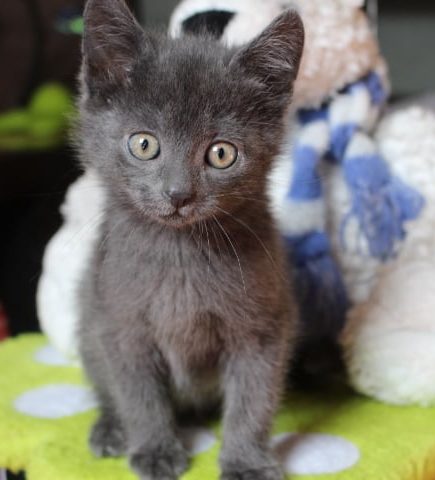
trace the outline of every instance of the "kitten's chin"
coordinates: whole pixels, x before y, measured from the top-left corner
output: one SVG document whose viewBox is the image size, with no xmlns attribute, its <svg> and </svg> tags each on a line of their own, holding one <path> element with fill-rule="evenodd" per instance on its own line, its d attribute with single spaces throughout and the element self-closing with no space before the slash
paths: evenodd
<svg viewBox="0 0 435 480">
<path fill-rule="evenodd" d="M 178 209 L 167 206 L 160 206 L 156 208 L 151 208 L 140 210 L 139 211 L 142 217 L 144 216 L 148 219 L 153 221 L 159 224 L 170 228 L 179 229 L 190 227 L 201 222 L 202 221 L 210 219 L 211 214 L 210 209 L 204 208 L 200 208 L 202 206 L 188 205 Z"/>
<path fill-rule="evenodd" d="M 166 226 L 173 228 L 180 229 L 191 226 L 200 221 L 204 219 L 199 217 L 197 214 L 193 213 L 186 215 L 181 214 L 177 211 L 173 212 L 173 213 L 165 215 L 161 215 L 157 217 L 158 222 Z"/>
</svg>

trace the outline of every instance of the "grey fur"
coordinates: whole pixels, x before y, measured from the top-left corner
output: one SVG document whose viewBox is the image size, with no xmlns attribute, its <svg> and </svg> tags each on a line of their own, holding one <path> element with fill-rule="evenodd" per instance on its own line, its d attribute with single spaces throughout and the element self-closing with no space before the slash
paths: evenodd
<svg viewBox="0 0 435 480">
<path fill-rule="evenodd" d="M 220 461 L 223 480 L 280 480 L 283 475 L 267 449 L 270 424 L 283 387 L 286 367 L 295 341 L 297 317 L 281 241 L 270 214 L 265 191 L 266 176 L 282 141 L 285 117 L 302 50 L 303 28 L 298 16 L 290 11 L 282 15 L 257 39 L 240 52 L 229 51 L 209 38 L 186 38 L 177 41 L 141 30 L 122 0 L 89 0 L 85 13 L 84 59 L 77 144 L 83 164 L 97 169 L 109 195 L 101 240 L 81 290 L 83 307 L 80 328 L 80 348 L 85 368 L 101 403 L 101 417 L 90 434 L 91 449 L 99 456 L 128 454 L 131 466 L 142 480 L 174 480 L 187 468 L 187 456 L 177 436 L 177 414 L 187 408 L 206 409 L 223 401 L 224 437 Z M 130 155 L 125 143 L 130 134 L 145 131 L 151 132 L 160 140 L 161 152 L 157 159 L 141 162 Z M 216 139 L 230 141 L 239 148 L 238 162 L 226 170 L 214 170 L 204 162 L 206 149 Z M 162 193 L 169 188 L 190 193 L 193 201 L 177 210 Z"/>
</svg>

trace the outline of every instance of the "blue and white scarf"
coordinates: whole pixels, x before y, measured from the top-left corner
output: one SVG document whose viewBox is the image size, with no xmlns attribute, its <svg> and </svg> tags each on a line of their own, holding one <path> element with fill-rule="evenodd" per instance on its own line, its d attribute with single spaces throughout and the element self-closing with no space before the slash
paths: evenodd
<svg viewBox="0 0 435 480">
<path fill-rule="evenodd" d="M 285 200 L 290 212 L 305 211 L 307 216 L 292 223 L 292 215 L 288 216 L 290 224 L 284 236 L 290 252 L 290 258 L 296 268 L 298 286 L 305 291 L 305 301 L 310 297 L 319 304 L 318 308 L 330 309 L 338 322 L 343 324 L 348 306 L 346 290 L 338 267 L 331 253 L 331 246 L 325 223 L 324 192 L 321 172 L 323 162 L 331 162 L 341 167 L 351 200 L 351 208 L 341 221 L 341 246 L 346 249 L 346 230 L 351 220 L 355 219 L 359 227 L 359 235 L 363 236 L 368 246 L 369 255 L 381 261 L 387 261 L 396 255 L 398 246 L 406 234 L 404 224 L 418 216 L 424 203 L 422 196 L 392 174 L 388 165 L 378 152 L 371 134 L 387 101 L 387 86 L 383 84 L 381 76 L 374 72 L 344 89 L 318 109 L 300 110 L 297 116 L 299 129 L 293 150 L 293 177 Z"/>
</svg>

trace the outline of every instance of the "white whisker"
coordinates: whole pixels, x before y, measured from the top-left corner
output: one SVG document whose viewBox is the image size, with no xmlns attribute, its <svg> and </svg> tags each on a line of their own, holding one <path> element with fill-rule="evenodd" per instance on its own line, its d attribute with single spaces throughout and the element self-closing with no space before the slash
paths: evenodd
<svg viewBox="0 0 435 480">
<path fill-rule="evenodd" d="M 230 244 L 235 255 L 237 260 L 240 272 L 240 274 L 243 286 L 245 292 L 245 296 L 247 293 L 245 281 L 241 264 L 241 262 L 234 245 L 230 238 L 228 234 L 215 215 L 213 215 L 213 217 L 215 221 L 224 234 Z"/>
</svg>

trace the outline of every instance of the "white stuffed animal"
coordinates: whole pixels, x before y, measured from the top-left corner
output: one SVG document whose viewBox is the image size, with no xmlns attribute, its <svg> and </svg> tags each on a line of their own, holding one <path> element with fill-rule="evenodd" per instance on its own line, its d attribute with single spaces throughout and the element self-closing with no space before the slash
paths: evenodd
<svg viewBox="0 0 435 480">
<path fill-rule="evenodd" d="M 366 73 L 374 65 L 382 64 L 381 68 L 385 68 L 379 52 L 378 43 L 371 29 L 367 16 L 362 10 L 365 0 L 326 0 L 321 2 L 314 0 L 185 0 L 178 5 L 172 15 L 169 30 L 174 37 L 183 34 L 183 22 L 194 16 L 208 12 L 230 12 L 235 14 L 227 20 L 221 39 L 225 43 L 231 46 L 239 46 L 249 41 L 265 28 L 280 12 L 287 8 L 294 8 L 299 12 L 303 20 L 306 34 L 304 52 L 292 102 L 295 108 L 317 106 L 343 87 Z"/>
<path fill-rule="evenodd" d="M 356 221 L 350 222 L 345 232 L 346 248 L 343 247 L 343 220 L 353 203 L 341 169 L 336 165 L 327 166 L 322 174 L 326 179 L 323 203 L 299 206 L 291 211 L 288 206 L 287 189 L 294 174 L 291 147 L 294 143 L 289 134 L 289 146 L 284 149 L 270 184 L 271 195 L 276 214 L 284 234 L 288 234 L 295 223 L 308 229 L 321 220 L 331 239 L 332 253 L 340 268 L 347 294 L 352 304 L 342 341 L 351 382 L 359 391 L 391 403 L 435 403 L 435 353 L 431 353 L 430 345 L 435 339 L 435 307 L 435 265 L 435 117 L 421 108 L 412 108 L 387 115 L 376 129 L 376 145 L 394 175 L 404 179 L 424 198 L 425 204 L 415 219 L 404 224 L 405 236 L 394 244 L 395 256 L 382 260 L 369 255 L 367 243 L 362 242 Z M 294 96 L 294 106 L 298 108 L 319 108 L 327 99 L 336 98 L 343 88 L 375 70 L 387 91 L 386 68 L 365 13 L 361 10 L 362 0 L 297 0 L 292 2 L 279 0 L 185 0 L 175 9 L 169 29 L 174 36 L 182 35 L 189 17 L 208 12 L 230 12 L 223 25 L 222 41 L 232 45 L 240 45 L 255 36 L 284 8 L 295 6 L 301 14 L 306 28 L 306 46 Z M 79 280 L 85 273 L 89 256 L 98 239 L 98 226 L 104 206 L 104 194 L 93 173 L 89 172 L 71 187 L 63 211 L 65 223 L 47 248 L 38 294 L 38 306 L 42 328 L 54 345 L 67 354 L 74 355 L 76 351 L 75 328 L 79 312 L 79 299 L 76 294 Z M 358 100 L 358 121 L 362 115 L 365 129 L 372 131 L 379 110 L 369 111 L 363 94 Z M 323 132 L 310 127 L 314 143 L 321 142 Z M 356 141 L 355 152 L 365 143 Z"/>
<path fill-rule="evenodd" d="M 408 107 L 386 116 L 379 126 L 377 136 L 381 151 L 394 170 L 425 196 L 425 207 L 419 218 L 409 224 L 407 236 L 396 259 L 385 264 L 369 262 L 365 265 L 351 258 L 351 254 L 337 250 L 355 306 L 351 309 L 342 339 L 346 362 L 352 384 L 359 391 L 391 404 L 406 404 L 435 405 L 435 114 L 418 107 Z M 338 178 L 331 187 L 334 191 L 333 200 L 337 206 L 342 205 L 340 197 L 343 192 Z"/>
<path fill-rule="evenodd" d="M 50 241 L 46 248 L 43 261 L 43 272 L 40 278 L 37 291 L 37 308 L 40 325 L 54 347 L 71 359 L 75 359 L 77 355 L 76 329 L 80 312 L 80 303 L 78 286 L 86 271 L 90 257 L 99 237 L 99 227 L 103 218 L 104 206 L 104 192 L 95 173 L 89 170 L 69 187 L 64 203 L 60 209 L 65 223 Z"/>
</svg>

